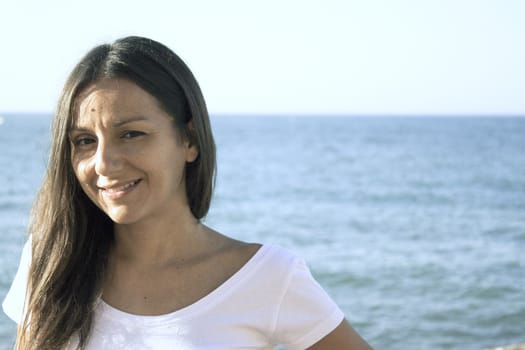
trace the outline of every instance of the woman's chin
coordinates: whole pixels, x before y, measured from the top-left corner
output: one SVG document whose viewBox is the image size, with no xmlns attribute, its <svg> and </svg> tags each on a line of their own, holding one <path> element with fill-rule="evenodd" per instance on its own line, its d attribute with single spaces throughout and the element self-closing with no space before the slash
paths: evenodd
<svg viewBox="0 0 525 350">
<path fill-rule="evenodd" d="M 135 223 L 137 219 L 136 215 L 134 215 L 126 211 L 120 210 L 116 209 L 118 210 L 109 210 L 105 211 L 106 213 L 109 217 L 115 224 L 119 224 L 124 225 Z"/>
</svg>

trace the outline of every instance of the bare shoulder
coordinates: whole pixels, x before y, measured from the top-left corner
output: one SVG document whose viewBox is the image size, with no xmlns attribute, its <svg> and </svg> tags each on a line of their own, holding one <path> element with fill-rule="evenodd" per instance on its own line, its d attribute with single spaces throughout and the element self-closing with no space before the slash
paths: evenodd
<svg viewBox="0 0 525 350">
<path fill-rule="evenodd" d="M 229 269 L 230 273 L 238 270 L 243 266 L 258 252 L 262 245 L 258 243 L 253 243 L 237 240 L 222 234 L 207 227 L 206 226 L 207 233 L 210 238 L 213 260 L 221 266 Z"/>
<path fill-rule="evenodd" d="M 346 320 L 342 320 L 344 321 L 330 333 L 318 342 L 308 349 L 313 350 L 330 350 L 337 349 L 360 350 L 373 350 L 366 342 L 351 326 Z"/>
</svg>

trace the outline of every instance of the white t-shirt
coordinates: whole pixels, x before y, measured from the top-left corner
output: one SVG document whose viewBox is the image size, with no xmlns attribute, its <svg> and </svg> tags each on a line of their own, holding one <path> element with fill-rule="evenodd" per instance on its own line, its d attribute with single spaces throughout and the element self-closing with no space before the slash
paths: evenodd
<svg viewBox="0 0 525 350">
<path fill-rule="evenodd" d="M 184 350 L 207 349 L 271 349 L 280 343 L 290 350 L 303 350 L 317 342 L 338 326 L 344 318 L 343 313 L 313 278 L 304 261 L 282 248 L 271 245 L 263 245 L 255 255 L 236 273 L 216 289 L 195 303 L 172 313 L 158 316 L 146 316 L 130 314 L 114 308 L 100 299 L 96 307 L 94 323 L 87 350 L 150 350 L 179 349 Z M 25 284 L 30 258 L 30 249 L 26 243 L 19 269 L 10 290 L 3 303 L 4 312 L 17 323 L 21 321 L 25 294 Z"/>
</svg>

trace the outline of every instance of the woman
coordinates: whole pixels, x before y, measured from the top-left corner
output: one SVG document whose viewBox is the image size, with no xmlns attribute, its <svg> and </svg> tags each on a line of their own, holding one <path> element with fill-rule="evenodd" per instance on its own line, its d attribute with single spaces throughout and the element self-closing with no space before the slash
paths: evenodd
<svg viewBox="0 0 525 350">
<path fill-rule="evenodd" d="M 21 265 L 4 305 L 5 312 L 19 324 L 16 349 L 244 349 L 248 348 L 269 349 L 281 343 L 290 349 L 370 349 L 345 321 L 342 313 L 312 278 L 303 261 L 281 248 L 237 241 L 214 231 L 200 223 L 210 205 L 215 168 L 215 147 L 204 100 L 197 82 L 185 64 L 171 51 L 160 43 L 140 37 L 129 37 L 92 49 L 75 68 L 64 86 L 53 124 L 51 153 L 46 175 L 33 207 L 29 242 L 24 249 Z"/>
</svg>

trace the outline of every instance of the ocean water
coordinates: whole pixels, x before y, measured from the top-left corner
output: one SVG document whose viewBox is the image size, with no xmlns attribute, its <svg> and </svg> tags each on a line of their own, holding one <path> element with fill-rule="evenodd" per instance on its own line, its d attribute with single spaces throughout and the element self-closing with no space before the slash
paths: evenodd
<svg viewBox="0 0 525 350">
<path fill-rule="evenodd" d="M 316 277 L 342 308 L 353 325 L 376 350 L 483 349 L 525 341 L 525 118 L 451 117 L 444 118 L 372 117 L 212 116 L 212 123 L 218 147 L 218 176 L 214 200 L 206 223 L 224 233 L 245 240 L 280 244 L 305 257 Z M 0 126 L 0 270 L 0 296 L 4 296 L 15 273 L 26 229 L 28 212 L 45 167 L 49 138 L 49 116 L 7 115 Z M 0 350 L 9 349 L 14 339 L 15 327 L 5 316 L 0 315 Z"/>
</svg>

